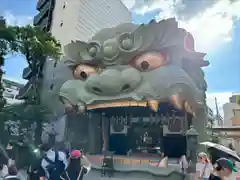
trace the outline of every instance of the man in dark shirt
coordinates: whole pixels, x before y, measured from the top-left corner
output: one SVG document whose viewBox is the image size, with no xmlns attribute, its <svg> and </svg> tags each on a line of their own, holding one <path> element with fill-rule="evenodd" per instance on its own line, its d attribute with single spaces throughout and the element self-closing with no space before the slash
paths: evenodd
<svg viewBox="0 0 240 180">
<path fill-rule="evenodd" d="M 45 172 L 43 168 L 41 166 L 41 160 L 43 159 L 36 159 L 35 162 L 30 165 L 28 170 L 28 174 L 29 180 L 38 180 L 41 178 L 39 177 L 43 177 L 45 176 Z"/>
<path fill-rule="evenodd" d="M 217 160 L 215 165 L 214 166 L 214 173 L 210 175 L 209 180 L 222 180 L 226 177 L 229 177 L 232 173 L 233 172 L 237 172 L 237 171 L 234 167 L 232 161 L 226 158 L 221 158 Z"/>
</svg>

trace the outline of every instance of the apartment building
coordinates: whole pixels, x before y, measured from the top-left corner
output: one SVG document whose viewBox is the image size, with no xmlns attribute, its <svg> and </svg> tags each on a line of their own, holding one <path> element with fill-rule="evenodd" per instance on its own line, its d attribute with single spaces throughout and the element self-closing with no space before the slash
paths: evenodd
<svg viewBox="0 0 240 180">
<path fill-rule="evenodd" d="M 20 88 L 21 88 L 25 85 L 6 79 L 3 79 L 2 82 L 2 84 L 4 88 L 5 89 L 3 93 L 3 97 L 6 99 L 7 103 L 6 105 L 18 104 L 24 102 L 21 100 L 17 99 L 17 96 L 19 92 Z"/>
</svg>

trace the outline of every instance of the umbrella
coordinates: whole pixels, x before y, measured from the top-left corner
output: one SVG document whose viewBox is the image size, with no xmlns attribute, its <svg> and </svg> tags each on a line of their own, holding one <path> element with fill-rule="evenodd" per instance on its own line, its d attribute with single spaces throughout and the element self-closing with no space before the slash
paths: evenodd
<svg viewBox="0 0 240 180">
<path fill-rule="evenodd" d="M 210 142 L 203 142 L 199 144 L 204 145 L 206 145 L 204 146 L 210 147 L 223 152 L 224 153 L 225 153 L 234 158 L 235 160 L 240 162 L 240 158 L 237 153 L 236 151 L 231 150 L 231 149 L 219 144 L 214 143 Z"/>
</svg>

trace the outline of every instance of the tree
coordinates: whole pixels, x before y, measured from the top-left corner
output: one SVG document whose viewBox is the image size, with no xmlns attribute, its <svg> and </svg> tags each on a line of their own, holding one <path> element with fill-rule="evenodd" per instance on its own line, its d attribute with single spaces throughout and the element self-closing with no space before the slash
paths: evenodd
<svg viewBox="0 0 240 180">
<path fill-rule="evenodd" d="M 27 118 L 32 122 L 36 122 L 37 125 L 36 130 L 36 141 L 39 143 L 41 139 L 42 127 L 42 118 L 39 118 L 46 112 L 41 110 L 43 106 L 40 101 L 39 91 L 41 80 L 43 76 L 42 72 L 43 66 L 47 57 L 54 58 L 52 59 L 59 60 L 61 53 L 61 47 L 57 40 L 50 34 L 52 33 L 42 31 L 40 28 L 29 25 L 25 26 L 7 26 L 6 22 L 4 18 L 0 18 L 0 67 L 3 66 L 5 56 L 12 52 L 15 52 L 24 55 L 28 64 L 31 74 L 28 78 L 29 82 L 25 86 L 22 91 L 26 91 L 25 104 L 20 106 L 20 105 L 7 106 L 2 113 L 2 117 L 6 118 L 17 119 L 21 121 L 26 121 Z M 2 97 L 3 91 L 0 86 L 0 98 Z M 33 103 L 33 101 L 35 105 L 28 105 Z M 31 89 L 29 94 L 28 90 Z M 2 73 L 0 70 L 0 76 Z M 46 109 L 45 107 L 42 109 Z"/>
<path fill-rule="evenodd" d="M 22 104 L 10 105 L 3 108 L 1 112 L 0 113 L 0 117 L 1 121 L 6 123 L 1 125 L 2 129 L 1 130 L 2 133 L 7 132 L 9 137 L 12 140 L 30 141 L 38 146 L 41 142 L 41 138 L 43 126 L 44 122 L 47 122 L 48 118 L 48 117 L 51 113 L 48 109 L 48 108 L 41 105 L 29 105 L 25 103 Z M 1 137 L 6 137 L 6 134 L 1 134 Z M 10 128 L 13 128 L 13 130 L 7 128 L 8 125 L 10 125 Z M 4 141 L 8 141 L 10 139 L 8 139 Z"/>
<path fill-rule="evenodd" d="M 35 27 L 28 25 L 21 27 L 15 27 L 14 30 L 16 33 L 16 40 L 18 43 L 17 49 L 20 54 L 24 55 L 28 64 L 28 68 L 30 69 L 31 75 L 28 79 L 30 81 L 25 85 L 32 88 L 24 88 L 27 90 L 31 89 L 27 94 L 25 98 L 27 104 L 36 104 L 32 106 L 36 107 L 38 108 L 30 108 L 31 112 L 35 118 L 31 119 L 36 122 L 36 142 L 38 145 L 41 141 L 42 127 L 43 121 L 41 118 L 37 120 L 39 112 L 39 107 L 43 106 L 40 101 L 40 96 L 39 92 L 41 81 L 43 77 L 42 70 L 47 57 L 50 57 L 56 60 L 60 59 L 61 53 L 61 45 L 57 41 L 51 34 L 52 33 L 42 31 L 39 27 Z M 42 113 L 47 113 L 43 111 Z"/>
<path fill-rule="evenodd" d="M 25 56 L 27 62 L 29 66 L 29 68 L 31 72 L 31 76 L 29 80 L 33 86 L 34 91 L 35 95 L 34 99 L 35 103 L 40 104 L 39 86 L 42 78 L 43 76 L 42 72 L 43 66 L 47 57 L 50 57 L 56 60 L 60 59 L 61 51 L 61 45 L 57 41 L 51 34 L 52 33 L 42 31 L 39 27 L 35 27 L 28 25 L 27 26 L 19 27 L 15 27 L 16 35 L 16 39 L 18 43 L 18 52 Z"/>
<path fill-rule="evenodd" d="M 6 25 L 6 21 L 1 15 L 0 17 L 0 110 L 3 108 L 6 102 L 6 101 L 3 97 L 3 93 L 4 89 L 1 82 L 2 82 L 2 77 L 4 73 L 2 69 L 2 66 L 4 66 L 5 56 L 12 52 L 17 51 L 17 45 L 15 40 L 16 36 L 15 28 Z"/>
<path fill-rule="evenodd" d="M 37 70 L 39 64 L 44 64 L 45 60 L 47 57 L 51 57 L 55 59 L 59 59 L 61 54 L 61 45 L 57 41 L 51 34 L 50 32 L 45 32 L 43 31 L 38 27 L 27 25 L 28 26 L 19 27 L 15 27 L 15 29 L 17 34 L 16 38 L 19 43 L 18 44 L 18 51 L 25 56 L 29 66 L 33 72 L 34 73 L 36 74 Z"/>
</svg>

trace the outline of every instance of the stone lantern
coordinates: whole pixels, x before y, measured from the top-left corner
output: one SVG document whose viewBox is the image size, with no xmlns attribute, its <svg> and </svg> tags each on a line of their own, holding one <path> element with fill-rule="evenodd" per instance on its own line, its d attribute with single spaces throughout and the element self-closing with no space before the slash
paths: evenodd
<svg viewBox="0 0 240 180">
<path fill-rule="evenodd" d="M 186 132 L 187 148 L 187 157 L 189 160 L 188 172 L 191 173 L 195 173 L 196 171 L 197 156 L 198 140 L 198 133 L 194 128 L 193 126 L 190 126 L 190 129 Z"/>
</svg>

